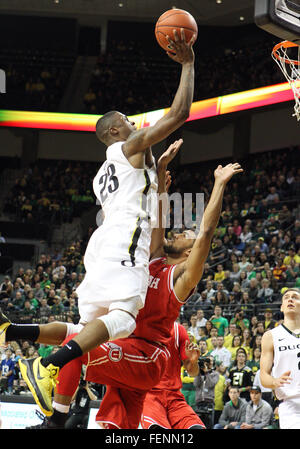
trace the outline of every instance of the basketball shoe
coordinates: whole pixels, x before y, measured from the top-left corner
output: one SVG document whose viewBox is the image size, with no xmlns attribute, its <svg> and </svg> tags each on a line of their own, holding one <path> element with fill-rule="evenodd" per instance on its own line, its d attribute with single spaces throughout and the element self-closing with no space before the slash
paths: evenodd
<svg viewBox="0 0 300 449">
<path fill-rule="evenodd" d="M 43 421 L 40 424 L 26 427 L 25 429 L 63 429 L 64 427 L 65 426 L 61 424 L 61 425 L 55 423 L 50 419 L 52 418 L 48 418 L 40 413 L 38 410 L 35 411 L 36 415 Z"/>
<path fill-rule="evenodd" d="M 12 323 L 10 321 L 2 312 L 0 308 L 0 347 L 5 345 L 6 341 L 6 331 L 7 327 Z"/>
<path fill-rule="evenodd" d="M 50 416 L 53 414 L 52 399 L 52 391 L 56 384 L 59 371 L 59 368 L 50 363 L 46 368 L 41 363 L 41 357 L 28 359 L 20 359 L 19 364 L 20 370 L 23 378 L 26 382 L 36 402 L 42 411 L 46 416 Z"/>
</svg>

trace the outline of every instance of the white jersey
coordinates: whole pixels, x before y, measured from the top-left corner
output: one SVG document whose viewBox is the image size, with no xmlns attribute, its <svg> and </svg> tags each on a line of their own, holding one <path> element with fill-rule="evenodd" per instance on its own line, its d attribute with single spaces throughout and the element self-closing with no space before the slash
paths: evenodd
<svg viewBox="0 0 300 449">
<path fill-rule="evenodd" d="M 107 158 L 99 170 L 93 181 L 93 188 L 95 195 L 101 204 L 104 214 L 104 225 L 109 223 L 109 225 L 126 221 L 136 221 L 138 216 L 142 220 L 147 220 L 150 218 L 152 222 L 156 217 L 151 216 L 154 211 L 151 211 L 151 200 L 153 200 L 153 196 L 157 191 L 157 178 L 155 164 L 149 169 L 137 169 L 133 167 L 125 156 L 122 150 L 123 142 L 116 142 L 107 148 L 106 154 Z"/>
<path fill-rule="evenodd" d="M 276 378 L 280 377 L 284 372 L 291 371 L 290 377 L 292 378 L 291 383 L 283 386 L 275 390 L 276 397 L 280 400 L 283 400 L 291 398 L 300 397 L 300 339 L 282 324 L 269 331 L 272 333 L 274 349 L 274 359 L 272 371 L 272 376 Z"/>
<path fill-rule="evenodd" d="M 156 222 L 157 216 L 157 177 L 155 163 L 151 168 L 143 169 L 136 169 L 129 163 L 122 150 L 123 142 L 117 142 L 107 148 L 107 159 L 100 168 L 93 182 L 94 193 L 100 202 L 104 212 L 103 224 L 97 228 L 90 238 L 84 257 L 86 272 L 84 280 L 77 289 L 79 304 L 88 303 L 94 307 L 96 303 L 102 307 L 107 308 L 114 302 L 135 296 L 139 296 L 141 300 L 139 308 L 143 307 L 146 295 L 149 273 L 149 266 L 151 234 L 151 224 Z"/>
</svg>

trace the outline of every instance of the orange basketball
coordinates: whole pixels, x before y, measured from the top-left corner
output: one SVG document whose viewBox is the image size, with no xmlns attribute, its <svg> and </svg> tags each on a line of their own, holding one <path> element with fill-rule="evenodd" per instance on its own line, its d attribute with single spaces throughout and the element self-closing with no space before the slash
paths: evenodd
<svg viewBox="0 0 300 449">
<path fill-rule="evenodd" d="M 167 34 L 170 39 L 174 40 L 173 30 L 176 29 L 180 39 L 181 34 L 180 29 L 183 28 L 185 33 L 185 38 L 188 43 L 195 32 L 197 37 L 198 33 L 198 29 L 197 24 L 194 18 L 191 14 L 184 10 L 174 8 L 167 11 L 160 16 L 156 23 L 155 30 L 155 34 L 157 41 L 161 47 L 167 51 L 170 50 L 166 47 L 170 44 L 166 38 Z"/>
</svg>

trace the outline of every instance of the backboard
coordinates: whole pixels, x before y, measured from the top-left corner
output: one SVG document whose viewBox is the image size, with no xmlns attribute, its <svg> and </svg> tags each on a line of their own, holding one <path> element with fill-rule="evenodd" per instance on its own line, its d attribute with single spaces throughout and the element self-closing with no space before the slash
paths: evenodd
<svg viewBox="0 0 300 449">
<path fill-rule="evenodd" d="M 283 40 L 294 42 L 300 45 L 300 0 L 255 0 L 255 24 L 259 27 Z"/>
</svg>

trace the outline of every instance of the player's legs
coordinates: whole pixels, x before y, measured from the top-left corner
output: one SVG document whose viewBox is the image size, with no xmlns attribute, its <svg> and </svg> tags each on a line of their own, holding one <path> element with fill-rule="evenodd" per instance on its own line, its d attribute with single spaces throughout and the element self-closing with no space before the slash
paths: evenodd
<svg viewBox="0 0 300 449">
<path fill-rule="evenodd" d="M 96 416 L 96 421 L 102 428 L 111 429 L 137 429 L 140 422 L 143 409 L 143 405 L 146 392 L 136 390 L 130 390 L 122 388 L 117 388 L 107 385 L 107 390 L 101 402 L 99 410 Z"/>
<path fill-rule="evenodd" d="M 52 405 L 53 409 L 53 414 L 47 418 L 45 420 L 42 426 L 44 428 L 62 428 L 67 420 L 72 398 L 78 386 L 82 370 L 82 366 L 86 361 L 79 357 L 64 366 L 60 371 L 57 380 L 58 381 L 54 392 Z M 62 343 L 65 344 L 75 336 L 72 334 Z M 41 427 L 40 425 L 31 427 L 32 428 L 37 428 Z"/>
<path fill-rule="evenodd" d="M 143 429 L 152 429 L 157 428 L 170 429 L 172 428 L 167 415 L 167 401 L 165 392 L 160 390 L 152 390 L 148 392 L 144 401 L 143 413 L 141 423 Z"/>
<path fill-rule="evenodd" d="M 55 392 L 62 396 L 71 396 L 78 385 L 79 376 L 77 373 L 77 380 L 72 372 L 77 370 L 71 368 L 73 364 L 79 361 L 87 366 L 86 375 L 86 380 L 89 381 L 112 386 L 116 388 L 127 388 L 145 391 L 151 388 L 158 383 L 165 368 L 168 358 L 168 352 L 163 347 L 134 338 L 126 338 L 99 346 L 87 354 L 72 360 L 59 371 L 59 382 Z M 44 412 L 43 397 L 40 401 L 34 388 L 31 390 L 34 398 L 46 416 L 51 416 L 52 412 L 51 395 Z M 63 373 L 70 368 L 70 384 L 67 380 L 67 388 Z M 73 335 L 65 342 L 68 347 L 73 340 Z M 59 403 L 66 406 L 69 402 L 62 402 L 61 397 Z M 68 384 L 72 387 L 70 392 L 68 389 Z M 41 371 L 41 377 L 43 377 L 43 371 Z M 52 363 L 50 368 L 54 369 Z M 56 398 L 54 402 L 58 402 Z"/>
<path fill-rule="evenodd" d="M 123 307 L 123 310 L 115 309 L 116 302 L 107 315 L 97 316 L 85 325 L 76 337 L 68 342 L 68 344 L 46 358 L 41 358 L 19 361 L 20 371 L 38 405 L 46 416 L 50 416 L 53 412 L 51 401 L 52 392 L 57 380 L 59 370 L 66 364 L 109 340 L 113 340 L 117 338 L 124 338 L 130 335 L 133 331 L 135 327 L 135 318 L 138 312 L 138 306 L 140 303 L 140 297 L 133 297 L 126 301 L 118 302 L 118 305 Z M 85 316 L 81 316 L 81 321 L 86 321 Z M 94 313 L 99 313 L 98 309 L 94 307 Z"/>
<path fill-rule="evenodd" d="M 30 340 L 30 341 L 45 344 L 51 344 L 58 345 L 62 343 L 66 336 L 67 332 L 67 323 L 59 322 L 55 322 L 41 325 L 37 324 L 17 324 L 11 323 L 9 319 L 0 311 L 0 344 L 4 344 L 7 342 L 21 339 Z"/>
<path fill-rule="evenodd" d="M 81 358 L 78 358 L 65 365 L 59 373 L 57 386 L 54 393 L 52 405 L 53 409 L 53 413 L 50 417 L 46 418 L 43 424 L 43 428 L 63 428 L 68 419 L 70 406 L 73 396 L 76 391 L 80 379 L 83 362 Z M 39 425 L 37 426 L 33 426 L 30 428 L 37 428 L 42 427 Z"/>
<path fill-rule="evenodd" d="M 194 411 L 187 403 L 185 399 L 183 394 L 179 391 L 168 391 L 168 418 L 172 429 L 182 429 L 199 428 L 198 426 L 203 429 L 205 426 L 202 421 L 199 417 Z"/>
<path fill-rule="evenodd" d="M 146 389 L 151 387 L 158 382 L 167 362 L 162 349 L 154 345 L 135 338 L 129 338 L 124 340 L 120 340 L 100 346 L 86 355 L 73 360 L 67 364 L 60 370 L 54 396 L 53 407 L 54 411 L 52 416 L 47 419 L 48 426 L 52 428 L 61 426 L 66 421 L 72 396 L 76 390 L 80 376 L 82 364 L 86 365 L 86 380 L 108 385 L 106 393 L 97 416 L 97 421 L 101 423 L 101 427 L 108 428 L 137 429 L 140 421 Z M 72 334 L 64 343 L 68 343 L 73 336 Z M 153 361 L 154 355 L 158 356 L 154 364 Z M 161 351 L 160 356 L 157 351 Z"/>
</svg>

